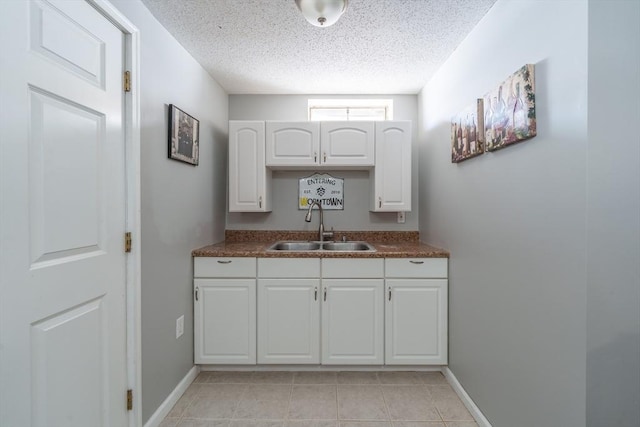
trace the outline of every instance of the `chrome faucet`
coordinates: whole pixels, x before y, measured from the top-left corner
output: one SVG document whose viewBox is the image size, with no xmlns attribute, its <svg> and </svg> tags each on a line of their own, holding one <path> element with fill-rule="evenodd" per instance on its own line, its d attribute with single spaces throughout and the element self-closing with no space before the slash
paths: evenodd
<svg viewBox="0 0 640 427">
<path fill-rule="evenodd" d="M 305 222 L 311 222 L 313 206 L 318 206 L 320 214 L 319 222 L 318 237 L 318 241 L 323 241 L 327 238 L 333 238 L 333 231 L 327 232 L 324 231 L 323 214 L 323 209 L 321 205 L 318 201 L 314 201 L 310 203 L 306 216 L 305 214 Z"/>
</svg>

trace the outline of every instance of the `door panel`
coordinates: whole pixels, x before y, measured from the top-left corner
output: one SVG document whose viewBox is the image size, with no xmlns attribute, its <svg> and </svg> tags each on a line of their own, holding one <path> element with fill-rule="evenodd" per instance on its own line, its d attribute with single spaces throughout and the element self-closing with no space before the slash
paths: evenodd
<svg viewBox="0 0 640 427">
<path fill-rule="evenodd" d="M 385 357 L 386 364 L 446 364 L 447 360 L 446 336 L 447 332 L 447 281 L 439 279 L 387 279 L 388 295 L 386 310 Z"/>
<path fill-rule="evenodd" d="M 99 190 L 103 186 L 100 161 L 104 147 L 104 115 L 72 102 L 31 87 L 31 131 L 29 168 L 30 188 L 30 228 L 32 268 L 38 268 L 42 262 L 56 260 L 60 262 L 71 256 L 95 254 L 104 246 L 104 230 L 101 226 L 104 220 L 104 194 Z"/>
<path fill-rule="evenodd" d="M 196 321 L 194 330 L 195 338 L 195 363 L 256 364 L 256 279 L 198 279 L 194 281 L 197 297 L 194 308 L 194 317 Z"/>
<path fill-rule="evenodd" d="M 384 320 L 383 295 L 383 279 L 330 279 L 323 281 L 322 332 L 322 364 L 383 364 L 383 324 Z"/>
<path fill-rule="evenodd" d="M 304 364 L 319 363 L 320 359 L 319 350 L 320 337 L 319 332 L 320 321 L 318 296 L 320 283 L 319 279 L 260 279 L 259 283 L 258 304 L 258 363 L 285 363 Z"/>
<path fill-rule="evenodd" d="M 106 400 L 108 396 L 108 368 L 105 363 L 107 328 L 103 300 L 99 298 L 67 311 L 56 314 L 46 320 L 32 324 L 32 345 L 33 421 L 35 426 L 61 426 L 68 425 L 68 407 L 76 407 L 72 415 L 74 425 L 108 425 Z M 101 385 L 97 389 L 94 384 Z M 85 392 L 93 389 L 93 393 Z M 68 392 L 61 393 L 61 389 Z"/>
</svg>

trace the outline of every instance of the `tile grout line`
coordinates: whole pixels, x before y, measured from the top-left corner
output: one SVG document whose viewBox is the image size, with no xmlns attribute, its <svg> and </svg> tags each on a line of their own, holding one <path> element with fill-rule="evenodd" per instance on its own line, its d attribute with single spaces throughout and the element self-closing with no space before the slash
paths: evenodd
<svg viewBox="0 0 640 427">
<path fill-rule="evenodd" d="M 235 416 L 242 401 L 242 399 L 248 388 L 248 385 L 252 383 L 247 383 L 249 384 L 244 384 L 244 387 L 242 392 L 239 397 L 233 412 L 231 415 L 231 419 L 229 421 L 228 425 L 231 426 L 232 421 L 235 420 Z"/>
</svg>

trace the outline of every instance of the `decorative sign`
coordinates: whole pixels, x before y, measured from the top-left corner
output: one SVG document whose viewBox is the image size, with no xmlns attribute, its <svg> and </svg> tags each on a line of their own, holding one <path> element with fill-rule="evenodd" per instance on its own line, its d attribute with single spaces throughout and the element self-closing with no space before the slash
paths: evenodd
<svg viewBox="0 0 640 427">
<path fill-rule="evenodd" d="M 335 178 L 328 174 L 315 174 L 308 177 L 299 179 L 299 210 L 304 210 L 308 209 L 310 204 L 316 201 L 321 204 L 324 210 L 344 210 L 344 179 L 340 178 Z"/>
</svg>

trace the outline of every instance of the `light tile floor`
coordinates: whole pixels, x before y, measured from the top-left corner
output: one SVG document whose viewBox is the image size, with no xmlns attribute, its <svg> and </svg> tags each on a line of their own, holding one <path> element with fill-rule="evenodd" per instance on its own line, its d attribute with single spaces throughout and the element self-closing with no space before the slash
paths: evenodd
<svg viewBox="0 0 640 427">
<path fill-rule="evenodd" d="M 227 372 L 201 372 L 159 427 L 478 427 L 472 417 L 440 372 Z"/>
</svg>

